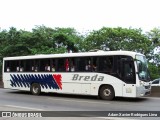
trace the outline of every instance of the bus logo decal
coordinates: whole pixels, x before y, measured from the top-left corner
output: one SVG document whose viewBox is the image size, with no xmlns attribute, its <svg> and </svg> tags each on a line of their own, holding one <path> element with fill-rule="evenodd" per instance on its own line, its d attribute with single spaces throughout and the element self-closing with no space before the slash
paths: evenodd
<svg viewBox="0 0 160 120">
<path fill-rule="evenodd" d="M 98 76 L 98 74 L 91 76 L 82 76 L 78 74 L 74 74 L 72 78 L 72 81 L 103 81 L 104 80 L 104 76 Z"/>
<path fill-rule="evenodd" d="M 62 81 L 61 83 L 62 76 L 59 74 L 53 74 L 53 77 L 58 85 L 61 90 L 62 88 Z"/>
<path fill-rule="evenodd" d="M 44 88 L 49 89 L 62 89 L 62 76 L 59 74 L 16 74 L 18 75 L 12 74 L 14 75 L 10 75 L 11 77 L 11 81 L 10 79 L 11 84 L 9 84 L 13 87 L 30 87 L 32 83 L 39 83 L 44 90 Z"/>
</svg>

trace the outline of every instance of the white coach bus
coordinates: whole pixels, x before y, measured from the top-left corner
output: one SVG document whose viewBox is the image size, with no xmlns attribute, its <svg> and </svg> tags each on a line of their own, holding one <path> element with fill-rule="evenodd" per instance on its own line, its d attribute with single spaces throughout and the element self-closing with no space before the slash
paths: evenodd
<svg viewBox="0 0 160 120">
<path fill-rule="evenodd" d="M 144 55 L 135 52 L 125 51 L 96 51 L 98 52 L 75 53 L 56 54 L 42 55 L 25 56 L 11 57 L 5 57 L 3 60 L 3 76 L 4 88 L 16 89 L 21 90 L 30 91 L 33 95 L 38 95 L 42 92 L 51 92 L 72 94 L 89 95 L 99 96 L 101 99 L 111 100 L 115 97 L 119 96 L 120 97 L 139 97 L 144 96 L 150 94 L 151 88 L 150 81 L 149 83 L 150 78 L 146 59 Z"/>
</svg>

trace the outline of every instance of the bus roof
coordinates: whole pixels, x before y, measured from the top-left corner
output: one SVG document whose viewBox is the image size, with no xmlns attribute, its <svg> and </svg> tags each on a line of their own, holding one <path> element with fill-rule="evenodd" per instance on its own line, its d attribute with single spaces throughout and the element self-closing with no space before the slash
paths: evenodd
<svg viewBox="0 0 160 120">
<path fill-rule="evenodd" d="M 125 55 L 132 56 L 134 59 L 135 55 L 144 55 L 139 53 L 128 51 L 98 51 L 96 52 L 85 52 L 75 53 L 71 53 L 55 54 L 40 54 L 27 56 L 23 56 L 9 57 L 5 57 L 2 59 L 7 60 L 16 60 L 31 59 L 35 59 L 50 58 L 56 58 L 71 57 L 81 57 L 85 56 L 83 57 L 88 56 L 100 56 L 109 55 L 107 56 L 112 55 Z"/>
</svg>

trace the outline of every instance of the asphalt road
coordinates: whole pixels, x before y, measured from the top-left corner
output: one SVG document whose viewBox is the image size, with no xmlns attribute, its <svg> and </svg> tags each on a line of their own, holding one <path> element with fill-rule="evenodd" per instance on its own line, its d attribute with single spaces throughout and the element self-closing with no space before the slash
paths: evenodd
<svg viewBox="0 0 160 120">
<path fill-rule="evenodd" d="M 137 99 L 129 98 L 117 98 L 112 101 L 107 101 L 98 99 L 97 97 L 89 96 L 69 95 L 62 94 L 46 93 L 39 96 L 35 96 L 30 94 L 29 92 L 25 92 L 14 90 L 2 89 L 1 87 L 0 92 L 0 111 L 156 111 L 160 111 L 160 98 L 153 97 L 135 98 Z M 95 115 L 95 117 L 94 118 L 90 117 L 84 118 L 85 119 L 89 120 L 100 119 L 104 119 L 109 120 L 116 119 L 120 120 L 123 118 L 116 118 L 110 117 L 112 118 L 104 117 L 100 117 Z M 135 118 L 131 118 L 125 117 L 126 120 L 130 119 L 134 119 L 138 120 L 139 119 L 144 119 L 142 118 L 137 117 Z M 61 120 L 66 120 L 70 118 L 63 117 L 62 116 Z M 76 116 L 76 120 L 82 120 L 83 118 L 83 117 L 77 118 Z M 85 116 L 83 112 L 81 116 Z M 148 119 L 152 119 L 150 118 L 145 118 L 145 120 Z M 69 119 L 71 120 L 74 118 L 73 117 Z M 60 116 L 57 118 L 60 119 Z M 50 119 L 49 118 L 46 118 L 46 119 Z M 90 114 L 93 115 L 93 113 Z M 88 115 L 89 117 L 88 113 L 86 116 Z M 14 119 L 17 120 L 17 118 Z M 50 118 L 51 119 L 53 119 L 54 118 Z M 80 114 L 82 113 L 77 113 Z M 157 119 L 159 118 L 154 118 Z"/>
</svg>

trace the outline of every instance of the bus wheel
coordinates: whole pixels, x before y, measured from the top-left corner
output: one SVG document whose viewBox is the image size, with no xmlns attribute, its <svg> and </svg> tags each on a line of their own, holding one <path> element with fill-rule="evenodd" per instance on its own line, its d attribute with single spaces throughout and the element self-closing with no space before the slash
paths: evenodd
<svg viewBox="0 0 160 120">
<path fill-rule="evenodd" d="M 103 86 L 100 88 L 99 95 L 101 99 L 107 100 L 111 100 L 115 97 L 115 93 L 113 87 L 106 85 L 104 86 Z"/>
<path fill-rule="evenodd" d="M 34 95 L 39 95 L 41 92 L 41 88 L 39 84 L 38 83 L 34 83 L 31 85 L 30 92 Z"/>
</svg>

